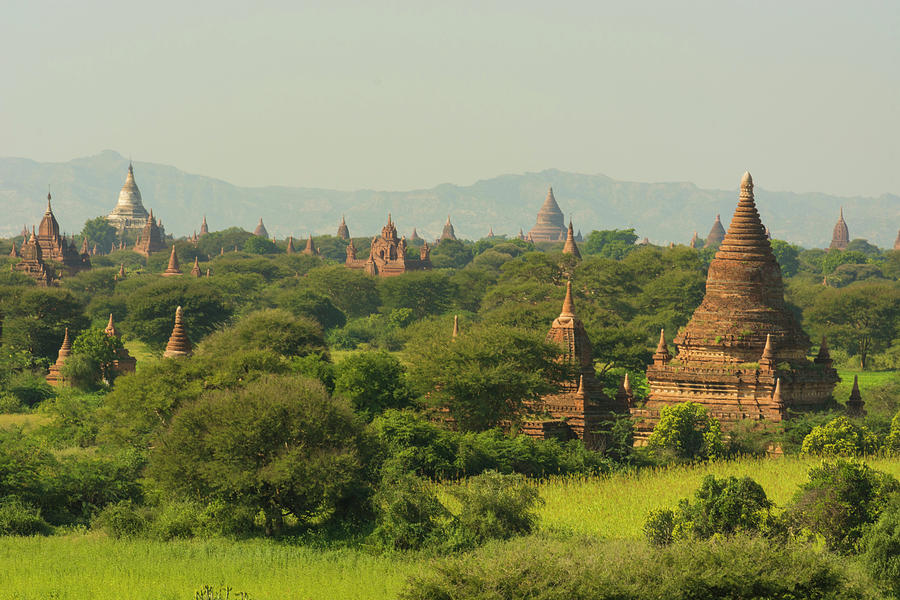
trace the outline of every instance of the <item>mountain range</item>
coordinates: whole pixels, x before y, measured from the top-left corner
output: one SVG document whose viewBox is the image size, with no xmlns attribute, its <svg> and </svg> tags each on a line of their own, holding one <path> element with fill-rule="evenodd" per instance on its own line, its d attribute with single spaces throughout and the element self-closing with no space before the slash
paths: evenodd
<svg viewBox="0 0 900 600">
<path fill-rule="evenodd" d="M 167 231 L 177 236 L 191 235 L 205 214 L 211 231 L 236 226 L 252 231 L 261 217 L 270 234 L 278 237 L 335 234 L 343 214 L 354 238 L 377 234 L 390 212 L 401 234 L 409 236 L 414 226 L 424 239 L 437 238 L 449 214 L 459 238 L 478 239 L 489 233 L 515 235 L 521 228 L 528 233 L 550 185 L 563 212 L 585 236 L 593 229 L 635 228 L 638 235 L 657 243 L 687 243 L 695 230 L 704 239 L 719 213 L 726 228 L 735 207 L 742 172 L 736 168 L 734 190 L 708 190 L 686 182 L 645 183 L 618 181 L 604 175 L 577 174 L 552 169 L 534 173 L 502 175 L 464 186 L 445 183 L 429 189 L 405 191 L 343 191 L 296 187 L 239 187 L 219 179 L 186 173 L 172 166 L 135 161 L 133 170 L 146 207 L 162 220 Z M 52 192 L 54 212 L 64 232 L 79 233 L 85 220 L 111 212 L 127 173 L 128 158 L 109 150 L 63 163 L 44 163 L 22 158 L 0 158 L 0 203 L 3 207 L 0 236 L 8 237 L 38 223 L 45 209 L 48 184 Z M 864 238 L 881 247 L 892 247 L 900 225 L 900 195 L 886 194 L 876 197 L 842 197 L 819 193 L 800 193 L 766 190 L 763 173 L 755 173 L 757 206 L 773 237 L 808 247 L 827 247 L 841 206 L 852 238 Z"/>
</svg>

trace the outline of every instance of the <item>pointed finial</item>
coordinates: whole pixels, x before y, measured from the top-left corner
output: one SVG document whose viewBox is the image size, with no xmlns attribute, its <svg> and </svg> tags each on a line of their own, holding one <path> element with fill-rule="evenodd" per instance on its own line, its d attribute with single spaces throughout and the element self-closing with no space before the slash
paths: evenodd
<svg viewBox="0 0 900 600">
<path fill-rule="evenodd" d="M 629 376 L 629 375 L 626 371 L 625 377 L 623 383 L 623 388 L 626 393 L 626 394 L 631 395 L 632 393 L 632 388 Z"/>
<path fill-rule="evenodd" d="M 576 395 L 583 398 L 585 396 L 586 392 L 584 386 L 584 376 L 582 373 L 579 377 L 579 383 Z"/>
<path fill-rule="evenodd" d="M 113 315 L 114 314 L 110 313 L 108 323 L 105 330 L 106 335 L 110 337 L 118 337 L 118 333 L 114 323 Z"/>
<path fill-rule="evenodd" d="M 574 317 L 574 305 L 572 295 L 572 284 L 571 280 L 568 280 L 566 286 L 566 295 L 563 304 L 562 310 L 560 316 Z"/>
<path fill-rule="evenodd" d="M 854 416 L 862 416 L 866 414 L 864 407 L 864 403 L 860 391 L 858 381 L 858 375 L 854 375 L 854 381 L 851 393 L 846 405 L 847 407 L 848 413 Z"/>
<path fill-rule="evenodd" d="M 452 332 L 452 338 L 454 338 L 458 337 L 459 333 L 459 322 L 458 315 L 454 315 L 454 320 Z"/>
<path fill-rule="evenodd" d="M 753 182 L 752 177 L 749 171 L 747 171 L 742 175 L 741 186 L 743 188 L 753 188 Z"/>
<path fill-rule="evenodd" d="M 784 402 L 782 394 L 781 383 L 781 378 L 777 378 L 775 387 L 772 398 L 772 404 L 780 408 L 784 408 Z"/>
</svg>

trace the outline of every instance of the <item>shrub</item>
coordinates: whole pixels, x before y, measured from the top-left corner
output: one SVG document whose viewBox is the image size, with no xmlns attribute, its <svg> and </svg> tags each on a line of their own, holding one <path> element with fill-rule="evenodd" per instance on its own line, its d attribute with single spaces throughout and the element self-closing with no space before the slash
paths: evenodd
<svg viewBox="0 0 900 600">
<path fill-rule="evenodd" d="M 356 411 L 370 418 L 391 408 L 401 408 L 409 404 L 410 394 L 406 381 L 406 372 L 399 360 L 384 351 L 353 352 L 336 365 L 334 386 L 335 392 L 351 401 Z"/>
<path fill-rule="evenodd" d="M 498 539 L 502 540 L 530 533 L 537 522 L 536 507 L 543 502 L 536 488 L 528 484 L 522 475 L 504 475 L 494 471 L 489 471 L 471 478 L 462 484 L 451 489 L 450 493 L 461 505 L 460 513 L 456 514 L 451 525 L 450 537 L 452 545 L 458 548 L 467 548 L 480 545 L 490 540 Z"/>
<path fill-rule="evenodd" d="M 437 543 L 442 539 L 446 522 L 449 518 L 449 513 L 423 479 L 410 474 L 385 478 L 373 499 L 376 512 L 376 527 L 371 537 L 380 548 L 394 550 L 413 550 Z"/>
<path fill-rule="evenodd" d="M 732 535 L 738 532 L 755 533 L 765 529 L 772 505 L 761 486 L 750 477 L 738 478 L 731 476 L 719 479 L 712 475 L 707 475 L 695 493 L 693 503 L 688 499 L 681 500 L 675 510 L 659 510 L 650 513 L 643 528 L 649 543 L 656 545 L 668 544 L 677 539 L 707 539 L 715 535 Z"/>
<path fill-rule="evenodd" d="M 886 452 L 893 454 L 897 454 L 900 453 L 900 411 L 893 418 L 891 422 L 890 431 L 887 437 L 886 436 L 884 447 Z"/>
<path fill-rule="evenodd" d="M 845 416 L 841 416 L 834 419 L 826 424 L 815 427 L 804 439 L 800 455 L 819 455 L 831 457 L 849 457 L 870 454 L 876 451 L 878 446 L 878 438 L 865 427 L 856 425 Z"/>
<path fill-rule="evenodd" d="M 663 408 L 658 422 L 648 441 L 648 445 L 652 454 L 663 459 L 690 460 L 704 460 L 722 457 L 726 450 L 720 425 L 717 419 L 711 417 L 702 405 L 692 402 L 687 402 Z"/>
<path fill-rule="evenodd" d="M 98 529 L 103 531 L 112 538 L 134 537 L 144 533 L 148 525 L 146 515 L 135 506 L 130 499 L 107 505 L 97 513 L 91 523 L 92 528 Z"/>
<path fill-rule="evenodd" d="M 39 509 L 23 502 L 18 498 L 13 496 L 0 500 L 0 535 L 30 536 L 49 533 L 50 527 L 42 517 Z"/>
<path fill-rule="evenodd" d="M 895 497 L 894 501 L 886 508 L 872 528 L 868 530 L 861 544 L 863 552 L 863 561 L 871 575 L 896 597 L 900 597 L 900 498 Z"/>
<path fill-rule="evenodd" d="M 868 525 L 876 521 L 892 495 L 900 490 L 900 482 L 890 475 L 873 469 L 862 463 L 840 459 L 834 462 L 826 462 L 809 470 L 809 480 L 800 487 L 787 511 L 788 524 L 795 534 L 817 535 L 823 538 L 828 549 L 841 553 L 849 553 L 855 550 L 858 542 Z"/>
</svg>

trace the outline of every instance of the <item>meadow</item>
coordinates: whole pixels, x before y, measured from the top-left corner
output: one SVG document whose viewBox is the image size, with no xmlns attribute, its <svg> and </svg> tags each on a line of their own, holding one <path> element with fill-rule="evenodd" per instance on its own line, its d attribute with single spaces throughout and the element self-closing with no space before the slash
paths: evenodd
<svg viewBox="0 0 900 600">
<path fill-rule="evenodd" d="M 428 569 L 432 557 L 419 554 L 376 555 L 361 548 L 324 549 L 272 540 L 195 539 L 163 542 L 148 540 L 114 540 L 100 533 L 72 533 L 47 537 L 0 537 L 0 600 L 90 600 L 189 600 L 202 585 L 225 586 L 248 594 L 255 600 L 303 600 L 316 598 L 379 599 L 394 598 L 409 575 Z M 749 476 L 758 481 L 777 504 L 785 504 L 806 477 L 807 468 L 820 462 L 816 459 L 789 457 L 777 459 L 748 459 L 699 465 L 651 469 L 599 478 L 577 477 L 547 479 L 538 484 L 545 503 L 540 510 L 540 528 L 549 533 L 574 533 L 595 535 L 605 539 L 640 540 L 643 519 L 649 510 L 674 504 L 681 498 L 691 495 L 705 474 Z M 868 461 L 873 467 L 900 477 L 900 460 L 877 458 Z"/>
</svg>

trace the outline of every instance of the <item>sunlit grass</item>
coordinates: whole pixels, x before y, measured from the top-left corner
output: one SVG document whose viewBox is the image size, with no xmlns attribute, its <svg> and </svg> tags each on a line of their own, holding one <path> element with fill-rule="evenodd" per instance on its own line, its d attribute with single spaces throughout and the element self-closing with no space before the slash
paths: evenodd
<svg viewBox="0 0 900 600">
<path fill-rule="evenodd" d="M 37 413 L 24 413 L 22 414 L 0 414 L 0 429 L 4 429 L 12 427 L 21 427 L 24 431 L 29 431 L 34 429 L 49 422 L 50 417 L 46 415 Z"/>
<path fill-rule="evenodd" d="M 900 381 L 900 371 L 863 371 L 856 369 L 838 369 L 838 373 L 842 381 L 837 384 L 834 391 L 834 398 L 844 404 L 850 395 L 855 375 L 859 377 L 859 381 L 860 391 L 864 399 L 869 390 L 883 386 L 892 381 Z"/>
<path fill-rule="evenodd" d="M 128 340 L 124 345 L 130 354 L 137 360 L 138 369 L 143 361 L 150 361 L 158 359 L 161 357 L 159 353 L 152 350 L 146 343 L 136 340 Z"/>
</svg>

